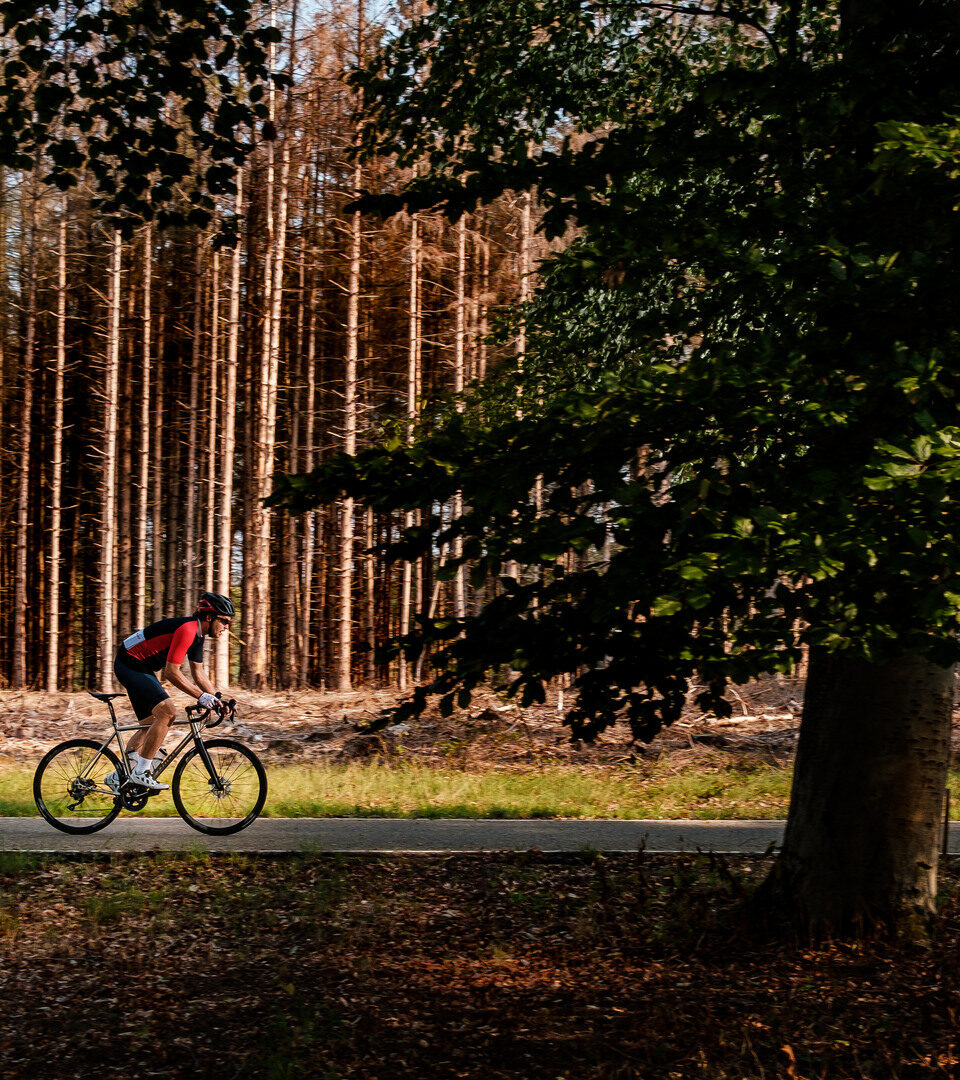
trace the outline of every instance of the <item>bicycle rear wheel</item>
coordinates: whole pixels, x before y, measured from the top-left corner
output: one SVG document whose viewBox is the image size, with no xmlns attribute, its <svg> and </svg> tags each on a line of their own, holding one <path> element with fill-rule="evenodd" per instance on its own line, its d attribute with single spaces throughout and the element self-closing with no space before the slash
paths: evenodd
<svg viewBox="0 0 960 1080">
<path fill-rule="evenodd" d="M 55 746 L 41 760 L 34 775 L 33 792 L 38 810 L 46 821 L 63 832 L 74 834 L 92 833 L 107 826 L 121 812 L 120 800 L 105 786 L 104 777 L 112 770 L 120 770 L 119 760 L 112 751 L 94 740 L 74 739 Z"/>
<path fill-rule="evenodd" d="M 171 787 L 174 803 L 179 814 L 193 828 L 206 834 L 223 835 L 237 832 L 251 824 L 262 811 L 267 792 L 266 775 L 259 758 L 242 743 L 227 739 L 205 741 L 203 745 L 215 770 L 212 777 L 198 748 L 191 749 L 177 766 Z"/>
</svg>

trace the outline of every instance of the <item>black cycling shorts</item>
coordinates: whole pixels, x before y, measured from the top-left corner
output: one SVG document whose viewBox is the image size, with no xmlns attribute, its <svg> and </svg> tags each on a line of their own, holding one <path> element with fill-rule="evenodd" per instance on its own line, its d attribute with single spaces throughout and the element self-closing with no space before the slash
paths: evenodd
<svg viewBox="0 0 960 1080">
<path fill-rule="evenodd" d="M 137 670 L 125 662 L 121 653 L 115 658 L 114 671 L 117 679 L 125 689 L 138 719 L 143 722 L 149 719 L 155 706 L 169 697 L 155 674 Z"/>
</svg>

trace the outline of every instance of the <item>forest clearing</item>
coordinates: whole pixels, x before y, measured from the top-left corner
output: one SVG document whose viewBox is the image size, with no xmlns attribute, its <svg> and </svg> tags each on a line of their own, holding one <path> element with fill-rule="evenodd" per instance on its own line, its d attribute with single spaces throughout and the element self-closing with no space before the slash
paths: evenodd
<svg viewBox="0 0 960 1080">
<path fill-rule="evenodd" d="M 477 695 L 472 708 L 445 720 L 434 708 L 415 721 L 367 735 L 361 728 L 400 700 L 396 691 L 319 692 L 236 692 L 242 703 L 236 723 L 224 732 L 245 739 L 267 766 L 270 792 L 263 816 L 615 817 L 632 818 L 785 818 L 804 686 L 799 680 L 767 679 L 733 689 L 736 714 L 729 718 L 706 717 L 694 706 L 649 744 L 633 741 L 625 729 L 611 729 L 591 745 L 572 741 L 555 696 L 544 705 L 523 707 L 492 691 Z M 106 710 L 84 693 L 5 692 L 0 692 L 0 816 L 36 814 L 30 784 L 35 765 L 54 742 L 75 736 L 98 737 L 106 731 Z M 155 817 L 174 814 L 168 799 L 151 801 L 144 813 Z M 960 707 L 953 716 L 953 754 L 960 754 Z M 948 784 L 960 796 L 960 775 L 951 773 Z M 951 804 L 951 816 L 960 817 L 959 796 Z"/>
</svg>

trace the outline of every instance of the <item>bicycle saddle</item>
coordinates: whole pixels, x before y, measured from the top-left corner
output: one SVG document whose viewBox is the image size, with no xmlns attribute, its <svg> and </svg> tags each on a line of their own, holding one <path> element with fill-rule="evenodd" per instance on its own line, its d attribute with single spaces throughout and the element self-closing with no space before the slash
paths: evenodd
<svg viewBox="0 0 960 1080">
<path fill-rule="evenodd" d="M 96 699 L 104 702 L 108 702 L 114 698 L 122 697 L 124 693 L 104 693 L 92 691 L 88 691 L 89 694 Z"/>
</svg>

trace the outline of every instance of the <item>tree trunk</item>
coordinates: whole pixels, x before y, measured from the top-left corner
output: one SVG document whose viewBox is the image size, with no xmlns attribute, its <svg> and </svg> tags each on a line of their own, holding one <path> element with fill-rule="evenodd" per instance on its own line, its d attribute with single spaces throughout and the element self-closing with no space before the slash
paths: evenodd
<svg viewBox="0 0 960 1080">
<path fill-rule="evenodd" d="M 101 495 L 100 621 L 98 640 L 99 650 L 99 682 L 102 690 L 109 690 L 113 686 L 112 663 L 116 647 L 115 616 L 115 573 L 114 550 L 116 538 L 116 493 L 120 318 L 121 239 L 119 231 L 114 230 L 109 277 L 110 287 L 104 405 L 104 452 Z"/>
<path fill-rule="evenodd" d="M 152 283 L 153 227 L 148 221 L 144 231 L 143 254 L 143 279 L 141 360 L 142 366 L 140 393 L 140 438 L 138 462 L 138 478 L 136 579 L 133 624 L 136 628 L 144 627 L 146 620 L 147 545 L 147 526 L 149 509 L 151 376 L 152 378 Z M 153 541 L 155 550 L 156 540 L 154 536 Z"/>
<path fill-rule="evenodd" d="M 787 826 L 782 851 L 757 899 L 769 909 L 812 933 L 856 931 L 881 926 L 917 931 L 935 909 L 938 853 L 948 761 L 954 673 L 911 653 L 881 665 L 812 650 Z"/>
<path fill-rule="evenodd" d="M 37 312 L 38 237 L 37 180 L 35 175 L 31 181 L 29 198 L 30 208 L 29 254 L 27 272 L 27 295 L 26 328 L 23 369 L 24 387 L 21 413 L 14 583 L 14 629 L 12 682 L 15 689 L 27 686 L 28 611 L 28 543 L 30 528 L 30 476 L 34 399 L 34 370 Z"/>
<path fill-rule="evenodd" d="M 66 202 L 64 198 L 59 225 L 56 357 L 55 368 L 51 494 L 49 580 L 49 604 L 46 690 L 51 693 L 57 691 L 59 678 L 60 607 L 61 525 L 62 504 L 64 380 L 66 345 L 66 300 L 67 296 L 66 259 L 67 226 Z"/>
<path fill-rule="evenodd" d="M 184 502 L 184 552 L 185 566 L 184 587 L 186 605 L 194 605 L 198 598 L 196 577 L 197 519 L 196 511 L 198 490 L 196 483 L 199 392 L 203 296 L 202 265 L 203 241 L 202 234 L 197 236 L 195 254 L 194 305 L 192 329 L 192 350 L 191 354 L 186 474 L 184 478 L 185 497 Z"/>
<path fill-rule="evenodd" d="M 406 387 L 407 443 L 413 442 L 418 406 L 418 374 L 422 344 L 421 335 L 421 253 L 418 216 L 415 212 L 411 217 L 407 378 Z M 401 639 L 409 634 L 413 585 L 413 565 L 409 560 L 405 560 L 402 567 L 399 619 L 399 632 Z M 406 656 L 401 652 L 398 663 L 398 688 L 404 692 L 407 687 L 408 663 Z M 404 515 L 404 529 L 408 530 L 414 526 L 414 513 L 407 510 Z"/>
<path fill-rule="evenodd" d="M 231 255 L 230 302 L 229 325 L 225 361 L 223 410 L 222 455 L 220 468 L 221 484 L 221 507 L 219 527 L 216 588 L 221 594 L 231 596 L 231 560 L 233 537 L 232 513 L 234 464 L 236 433 L 236 404 L 237 372 L 240 326 L 241 262 L 242 252 L 240 220 L 243 212 L 243 170 L 238 171 L 235 213 L 238 223 L 237 241 Z M 225 634 L 216 642 L 215 682 L 220 687 L 228 686 L 230 673 L 229 658 L 229 635 Z"/>
<path fill-rule="evenodd" d="M 163 420 L 164 381 L 162 377 L 165 346 L 165 321 L 161 310 L 158 319 L 157 346 L 158 372 L 154 397 L 154 417 L 151 470 L 153 493 L 151 514 L 152 542 L 151 552 L 152 556 L 151 571 L 152 582 L 151 599 L 152 622 L 162 618 L 166 605 L 166 576 L 164 572 L 164 526 L 160 494 L 163 482 Z"/>
<path fill-rule="evenodd" d="M 221 425 L 218 408 L 220 376 L 219 372 L 220 316 L 220 250 L 214 250 L 212 257 L 210 352 L 209 361 L 209 382 L 207 423 L 206 472 L 204 567 L 203 589 L 207 590 L 214 589 L 216 544 L 216 454 L 219 430 Z"/>
<path fill-rule="evenodd" d="M 359 211 L 352 215 L 350 233 L 344 395 L 344 452 L 352 456 L 356 451 L 356 415 L 361 243 L 361 223 Z M 354 541 L 354 500 L 346 496 L 342 501 L 340 544 L 340 597 L 338 649 L 338 665 L 336 690 L 351 691 L 352 631 L 352 592 L 354 565 L 353 555 Z M 362 181 L 358 165 L 353 179 L 355 190 L 359 192 Z"/>
</svg>

